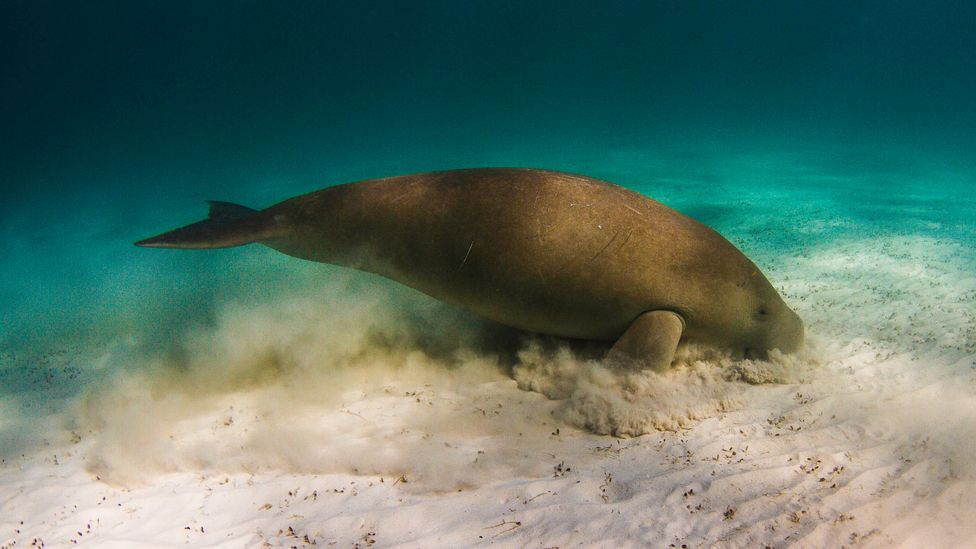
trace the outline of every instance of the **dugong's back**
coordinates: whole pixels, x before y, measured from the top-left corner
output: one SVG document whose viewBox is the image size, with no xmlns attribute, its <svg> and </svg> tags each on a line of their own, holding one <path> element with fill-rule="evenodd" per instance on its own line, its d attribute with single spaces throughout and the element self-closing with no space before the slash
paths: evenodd
<svg viewBox="0 0 976 549">
<path fill-rule="evenodd" d="M 695 337 L 724 322 L 716 294 L 733 296 L 752 289 L 743 286 L 758 275 L 763 280 L 747 284 L 769 285 L 752 263 L 715 231 L 651 199 L 618 186 L 590 178 L 556 172 L 520 169 L 475 169 L 412 175 L 343 185 L 296 197 L 262 211 L 266 221 L 278 227 L 264 243 L 285 253 L 307 259 L 349 266 L 378 273 L 494 320 L 522 329 L 566 337 L 609 340 L 617 338 L 638 315 L 649 310 L 669 310 L 680 314 L 686 323 L 685 336 Z"/>
</svg>

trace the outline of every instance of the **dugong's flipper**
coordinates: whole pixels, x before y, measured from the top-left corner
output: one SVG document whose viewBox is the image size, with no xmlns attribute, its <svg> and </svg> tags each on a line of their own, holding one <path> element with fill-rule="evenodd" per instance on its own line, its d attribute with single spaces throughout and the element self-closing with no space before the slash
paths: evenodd
<svg viewBox="0 0 976 549">
<path fill-rule="evenodd" d="M 280 230 L 273 218 L 261 215 L 261 212 L 242 206 L 226 202 L 208 201 L 210 208 L 208 219 L 134 243 L 138 246 L 162 248 L 207 249 L 238 246 L 275 237 Z"/>
<path fill-rule="evenodd" d="M 684 320 L 677 314 L 671 311 L 662 310 L 643 313 L 635 319 L 606 355 L 606 359 L 612 363 L 628 366 L 637 369 L 652 369 L 658 371 L 664 371 L 669 368 L 684 327 Z"/>
</svg>

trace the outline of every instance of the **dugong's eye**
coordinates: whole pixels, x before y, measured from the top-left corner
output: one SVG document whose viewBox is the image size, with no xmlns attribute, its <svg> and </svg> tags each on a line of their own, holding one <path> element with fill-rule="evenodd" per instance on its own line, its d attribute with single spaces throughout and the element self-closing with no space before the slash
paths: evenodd
<svg viewBox="0 0 976 549">
<path fill-rule="evenodd" d="M 768 316 L 768 311 L 766 307 L 767 306 L 761 306 L 757 309 L 756 313 L 756 317 L 760 320 L 765 320 Z"/>
</svg>

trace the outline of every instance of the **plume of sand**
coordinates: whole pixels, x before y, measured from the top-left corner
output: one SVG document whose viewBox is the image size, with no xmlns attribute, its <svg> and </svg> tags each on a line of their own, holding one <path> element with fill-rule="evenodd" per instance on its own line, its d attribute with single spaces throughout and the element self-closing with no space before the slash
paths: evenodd
<svg viewBox="0 0 976 549">
<path fill-rule="evenodd" d="M 475 485 L 490 480 L 540 472 L 540 456 L 550 455 L 560 444 L 548 439 L 553 428 L 573 426 L 600 434 L 635 436 L 663 429 L 672 430 L 735 407 L 745 382 L 787 382 L 790 366 L 784 362 L 742 364 L 701 349 L 683 350 L 677 368 L 667 373 L 618 371 L 573 352 L 565 345 L 546 346 L 539 339 L 527 338 L 515 343 L 514 359 L 500 351 L 496 328 L 418 294 L 376 279 L 286 289 L 262 300 L 228 303 L 220 307 L 212 323 L 188 327 L 172 345 L 149 352 L 145 346 L 120 347 L 106 360 L 114 374 L 88 391 L 79 406 L 77 429 L 96 435 L 89 459 L 93 471 L 104 479 L 125 484 L 142 482 L 148 475 L 177 471 L 247 471 L 276 470 L 299 473 L 347 472 L 410 477 L 438 489 Z"/>
</svg>

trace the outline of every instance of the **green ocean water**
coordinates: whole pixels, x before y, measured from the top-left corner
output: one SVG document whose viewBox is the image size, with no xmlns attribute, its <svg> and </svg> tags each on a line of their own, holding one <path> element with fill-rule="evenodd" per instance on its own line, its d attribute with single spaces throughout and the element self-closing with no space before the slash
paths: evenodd
<svg viewBox="0 0 976 549">
<path fill-rule="evenodd" d="M 413 172 L 477 166 L 527 166 L 578 172 L 633 188 L 711 225 L 754 259 L 822 337 L 878 337 L 901 349 L 920 345 L 910 331 L 882 330 L 877 322 L 838 322 L 829 302 L 816 302 L 820 266 L 863 261 L 868 273 L 879 249 L 898 262 L 875 278 L 858 279 L 856 290 L 912 278 L 932 254 L 947 262 L 939 292 L 916 291 L 860 302 L 862 319 L 886 318 L 893 299 L 942 301 L 949 295 L 971 305 L 976 257 L 976 8 L 971 3 L 847 2 L 738 3 L 630 2 L 490 2 L 290 2 L 127 3 L 7 2 L 0 6 L 0 57 L 4 71 L 0 173 L 5 198 L 0 203 L 0 398 L 29 416 L 67 401 L 126 361 L 97 362 L 106 350 L 131 345 L 134 353 L 174 345 L 225 302 L 273 296 L 308 276 L 334 277 L 336 271 L 284 257 L 258 246 L 204 253 L 137 249 L 131 242 L 202 217 L 206 198 L 260 207 L 332 184 Z M 927 323 L 958 322 L 950 352 L 971 353 L 974 334 L 972 314 L 927 319 Z"/>
</svg>

